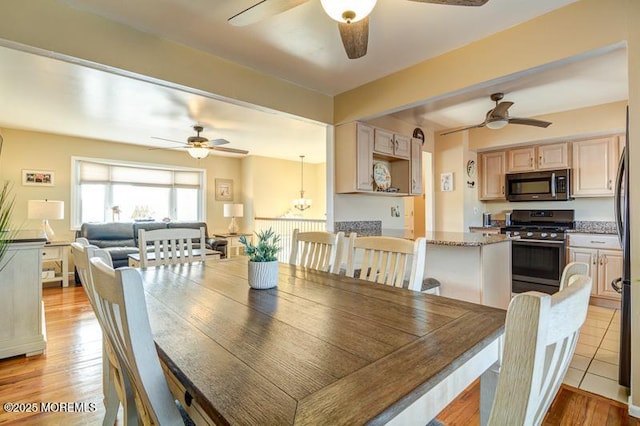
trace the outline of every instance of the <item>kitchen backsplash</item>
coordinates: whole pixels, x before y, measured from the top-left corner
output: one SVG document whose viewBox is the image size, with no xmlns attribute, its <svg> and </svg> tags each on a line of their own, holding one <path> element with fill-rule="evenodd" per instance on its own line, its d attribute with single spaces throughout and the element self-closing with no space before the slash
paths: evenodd
<svg viewBox="0 0 640 426">
<path fill-rule="evenodd" d="M 335 232 L 344 231 L 346 236 L 352 232 L 356 232 L 358 236 L 380 236 L 382 233 L 382 221 L 341 221 L 339 222 L 334 222 L 334 228 Z"/>
<path fill-rule="evenodd" d="M 594 233 L 598 233 L 613 234 L 617 233 L 616 223 L 611 221 L 575 221 L 575 232 Z"/>
</svg>

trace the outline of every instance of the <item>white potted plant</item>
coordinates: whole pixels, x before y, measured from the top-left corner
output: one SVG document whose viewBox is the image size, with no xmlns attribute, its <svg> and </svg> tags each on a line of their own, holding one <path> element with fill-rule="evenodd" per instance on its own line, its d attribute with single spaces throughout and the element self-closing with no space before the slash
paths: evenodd
<svg viewBox="0 0 640 426">
<path fill-rule="evenodd" d="M 256 233 L 257 241 L 255 245 L 247 240 L 245 236 L 241 236 L 240 241 L 245 247 L 245 254 L 249 256 L 248 269 L 248 281 L 251 288 L 258 289 L 268 289 L 277 286 L 278 280 L 278 263 L 276 255 L 280 248 L 279 244 L 280 236 L 275 234 L 270 227 L 269 230 Z"/>
</svg>

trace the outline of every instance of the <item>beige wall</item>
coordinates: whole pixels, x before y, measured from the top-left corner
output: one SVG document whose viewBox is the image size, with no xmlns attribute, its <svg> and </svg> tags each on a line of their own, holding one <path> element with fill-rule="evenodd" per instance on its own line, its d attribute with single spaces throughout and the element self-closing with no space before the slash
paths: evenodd
<svg viewBox="0 0 640 426">
<path fill-rule="evenodd" d="M 58 238 L 64 240 L 74 240 L 74 233 L 70 225 L 71 156 L 79 156 L 120 160 L 205 169 L 207 173 L 207 188 L 206 219 L 210 233 L 225 231 L 229 221 L 222 216 L 223 201 L 215 201 L 214 192 L 215 178 L 233 179 L 236 190 L 235 202 L 242 202 L 241 193 L 236 192 L 242 187 L 240 172 L 240 159 L 212 156 L 202 160 L 195 160 L 183 152 L 160 150 L 152 150 L 139 146 L 112 143 L 90 139 L 79 138 L 4 128 L 2 132 L 4 139 L 3 151 L 0 157 L 0 181 L 8 180 L 13 182 L 13 188 L 16 199 L 14 214 L 14 224 L 29 228 L 39 228 L 39 221 L 27 219 L 27 199 L 52 199 L 65 201 L 65 216 L 64 220 L 50 222 Z M 55 187 L 21 186 L 21 169 L 51 170 L 55 172 Z"/>
<path fill-rule="evenodd" d="M 451 135 L 447 140 L 436 137 L 434 160 L 435 220 L 435 230 L 442 231 L 461 232 L 464 227 L 464 197 L 465 177 L 463 168 L 465 152 L 464 153 L 465 139 L 467 136 L 463 133 Z M 442 173 L 453 173 L 454 182 L 453 191 L 446 192 L 441 190 L 440 179 Z"/>
<path fill-rule="evenodd" d="M 301 213 L 292 207 L 292 200 L 300 196 L 300 162 L 255 156 L 251 156 L 242 161 L 242 174 L 245 182 L 247 206 L 245 213 L 248 230 L 253 230 L 252 217 L 275 218 L 287 215 L 309 219 L 326 219 L 326 167 L 325 163 L 313 164 L 305 162 L 304 167 L 304 182 L 305 198 L 312 199 L 312 207 Z"/>
</svg>

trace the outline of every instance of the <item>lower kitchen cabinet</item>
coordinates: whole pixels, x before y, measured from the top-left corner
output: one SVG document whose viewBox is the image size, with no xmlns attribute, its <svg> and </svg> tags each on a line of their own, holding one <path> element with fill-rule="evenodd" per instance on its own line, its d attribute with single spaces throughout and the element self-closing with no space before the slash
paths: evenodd
<svg viewBox="0 0 640 426">
<path fill-rule="evenodd" d="M 620 300 L 620 295 L 611 287 L 610 283 L 616 278 L 620 277 L 622 273 L 622 254 L 616 235 L 578 234 L 571 234 L 569 237 L 568 260 L 571 262 L 583 262 L 589 264 L 589 274 L 592 279 L 592 296 L 610 299 Z"/>
</svg>

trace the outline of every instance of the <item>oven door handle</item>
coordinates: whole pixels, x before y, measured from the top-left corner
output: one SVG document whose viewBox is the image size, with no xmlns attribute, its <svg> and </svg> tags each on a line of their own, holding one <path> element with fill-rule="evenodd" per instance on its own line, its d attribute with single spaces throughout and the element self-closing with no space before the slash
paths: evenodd
<svg viewBox="0 0 640 426">
<path fill-rule="evenodd" d="M 556 241 L 558 240 L 542 240 L 522 239 L 513 239 L 512 242 L 515 243 L 522 243 L 520 242 L 528 243 L 541 244 L 539 245 L 545 244 L 562 245 L 566 244 L 564 240 Z"/>
</svg>

